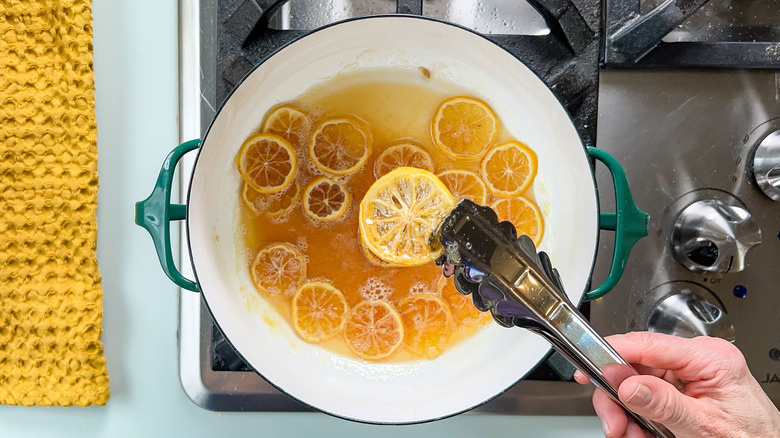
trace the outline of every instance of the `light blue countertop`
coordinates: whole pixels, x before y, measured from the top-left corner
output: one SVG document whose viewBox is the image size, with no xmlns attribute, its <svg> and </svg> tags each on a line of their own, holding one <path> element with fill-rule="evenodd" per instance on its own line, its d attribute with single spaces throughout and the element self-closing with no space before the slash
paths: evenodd
<svg viewBox="0 0 780 438">
<path fill-rule="evenodd" d="M 100 185 L 98 215 L 98 257 L 104 288 L 104 326 L 103 339 L 110 377 L 111 397 L 106 407 L 40 408 L 0 406 L 0 437 L 76 437 L 233 436 L 303 436 L 377 437 L 402 435 L 409 437 L 527 436 L 532 437 L 603 437 L 597 417 L 549 417 L 465 415 L 436 422 L 412 426 L 376 426 L 357 424 L 316 413 L 219 413 L 203 410 L 189 400 L 180 386 L 177 361 L 178 292 L 160 268 L 150 239 L 144 230 L 134 224 L 134 203 L 148 196 L 164 158 L 178 142 L 177 2 L 145 0 L 130 1 L 95 0 L 93 8 Z"/>
</svg>

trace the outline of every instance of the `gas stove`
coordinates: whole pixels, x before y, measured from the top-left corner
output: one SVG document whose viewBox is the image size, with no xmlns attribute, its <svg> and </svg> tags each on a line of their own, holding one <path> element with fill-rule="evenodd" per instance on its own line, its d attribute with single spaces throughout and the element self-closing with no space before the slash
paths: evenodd
<svg viewBox="0 0 780 438">
<path fill-rule="evenodd" d="M 650 235 L 636 244 L 619 285 L 610 293 L 580 308 L 601 335 L 637 330 L 651 330 L 687 336 L 704 334 L 731 339 L 743 352 L 754 375 L 776 404 L 780 403 L 780 321 L 774 313 L 780 304 L 780 293 L 773 289 L 773 269 L 780 258 L 780 78 L 780 5 L 777 1 L 727 2 L 596 1 L 592 0 L 518 2 L 514 0 L 339 0 L 277 1 L 236 0 L 180 0 L 180 134 L 182 141 L 202 136 L 228 93 L 254 65 L 280 47 L 311 30 L 341 20 L 368 15 L 398 13 L 417 14 L 454 23 L 481 32 L 525 62 L 554 91 L 571 115 L 583 141 L 610 152 L 625 168 L 637 206 L 650 213 Z M 180 376 L 185 393 L 200 407 L 225 411 L 297 411 L 310 409 L 275 389 L 243 363 L 218 331 L 198 293 L 180 291 Z M 557 354 L 551 354 L 538 368 L 504 394 L 470 412 L 547 415 L 594 415 L 590 401 L 592 389 L 572 382 L 573 367 Z M 596 285 L 609 272 L 613 236 L 602 230 L 593 281 Z M 606 170 L 596 168 L 602 212 L 615 211 Z M 180 170 L 182 197 L 186 192 L 195 157 L 185 155 Z M 185 233 L 182 234 L 181 272 L 191 275 Z"/>
</svg>

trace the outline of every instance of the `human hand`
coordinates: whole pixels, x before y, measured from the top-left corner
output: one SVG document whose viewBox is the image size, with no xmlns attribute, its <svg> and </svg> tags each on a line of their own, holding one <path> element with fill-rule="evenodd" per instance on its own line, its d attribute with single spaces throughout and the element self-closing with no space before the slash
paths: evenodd
<svg viewBox="0 0 780 438">
<path fill-rule="evenodd" d="M 629 334 L 609 336 L 607 340 L 640 374 L 626 379 L 619 385 L 618 394 L 621 401 L 634 412 L 647 419 L 665 425 L 677 438 L 696 437 L 752 437 L 780 437 L 780 413 L 751 374 L 741 352 L 732 344 L 719 338 L 701 337 L 690 339 L 650 332 L 634 332 Z M 594 409 L 601 419 L 606 438 L 628 438 L 652 436 L 637 425 L 604 391 L 597 389 L 593 396 Z M 578 370 L 575 374 L 575 381 L 584 384 L 590 383 L 588 378 Z"/>
</svg>

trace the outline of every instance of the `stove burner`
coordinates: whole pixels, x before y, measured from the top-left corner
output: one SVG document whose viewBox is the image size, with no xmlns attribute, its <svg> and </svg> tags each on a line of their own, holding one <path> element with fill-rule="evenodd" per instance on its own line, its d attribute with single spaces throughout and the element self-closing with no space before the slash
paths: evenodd
<svg viewBox="0 0 780 438">
<path fill-rule="evenodd" d="M 735 26 L 733 22 L 724 27 L 729 30 L 723 32 L 725 40 L 717 41 L 666 41 L 668 35 L 705 6 L 710 0 L 693 0 L 666 2 L 654 6 L 647 12 L 643 12 L 639 1 L 629 2 L 622 0 L 606 0 L 604 15 L 607 32 L 604 45 L 604 63 L 606 67 L 629 68 L 702 67 L 775 69 L 780 68 L 780 45 L 776 26 L 768 26 L 762 34 L 756 35 L 756 26 Z M 776 7 L 767 2 L 760 12 L 751 12 L 756 15 L 745 20 L 756 20 L 760 15 L 777 16 Z M 734 33 L 730 29 L 748 29 L 746 38 Z M 707 19 L 707 28 L 713 28 L 711 19 Z M 715 2 L 721 7 L 730 2 Z M 730 15 L 750 15 L 750 12 Z M 775 39 L 761 41 L 760 37 Z M 735 7 L 729 4 L 728 9 Z"/>
</svg>

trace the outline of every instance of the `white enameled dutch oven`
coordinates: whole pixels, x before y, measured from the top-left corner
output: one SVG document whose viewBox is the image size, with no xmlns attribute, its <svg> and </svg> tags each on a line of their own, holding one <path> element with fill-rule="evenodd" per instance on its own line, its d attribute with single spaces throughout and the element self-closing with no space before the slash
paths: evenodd
<svg viewBox="0 0 780 438">
<path fill-rule="evenodd" d="M 170 190 L 174 167 L 183 154 L 198 147 L 199 139 L 177 147 L 166 160 L 152 196 L 137 205 L 136 221 L 152 233 L 164 270 L 179 286 L 201 292 L 219 328 L 246 363 L 278 389 L 314 408 L 342 418 L 371 423 L 411 423 L 434 420 L 463 412 L 494 398 L 520 380 L 544 358 L 551 347 L 543 338 L 521 329 L 506 329 L 494 324 L 435 359 L 404 363 L 375 363 L 344 357 L 301 340 L 283 318 L 254 291 L 240 235 L 239 192 L 241 178 L 235 166 L 236 153 L 246 138 L 255 130 L 263 113 L 279 103 L 291 101 L 306 90 L 343 72 L 367 69 L 417 70 L 419 66 L 485 100 L 494 110 L 513 137 L 532 146 L 538 155 L 538 173 L 533 188 L 545 218 L 545 237 L 539 248 L 547 252 L 560 273 L 571 301 L 577 305 L 589 294 L 596 296 L 611 288 L 619 277 L 631 246 L 646 228 L 646 217 L 633 207 L 622 170 L 609 156 L 583 145 L 566 111 L 545 84 L 518 59 L 482 36 L 457 26 L 423 18 L 406 16 L 378 16 L 343 22 L 319 29 L 286 46 L 255 67 L 232 92 L 218 112 L 199 149 L 186 206 L 170 204 Z M 617 230 L 616 264 L 606 284 L 596 291 L 587 292 L 598 243 L 600 216 L 591 158 L 604 162 L 614 175 L 619 213 L 601 215 L 602 228 Z M 182 277 L 172 262 L 168 222 L 185 218 L 196 283 Z"/>
</svg>

